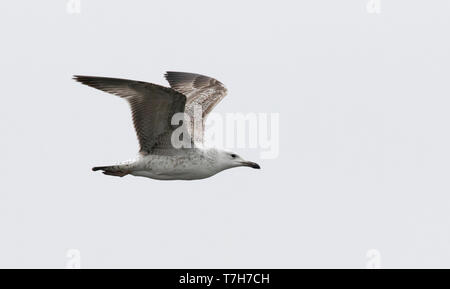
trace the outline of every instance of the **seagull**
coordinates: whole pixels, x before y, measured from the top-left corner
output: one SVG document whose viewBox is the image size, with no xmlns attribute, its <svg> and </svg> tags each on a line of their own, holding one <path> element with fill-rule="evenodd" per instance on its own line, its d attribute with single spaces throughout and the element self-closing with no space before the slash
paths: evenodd
<svg viewBox="0 0 450 289">
<path fill-rule="evenodd" d="M 170 87 L 139 81 L 115 78 L 76 75 L 72 78 L 81 83 L 125 99 L 130 105 L 134 127 L 136 132 L 140 147 L 139 153 L 136 159 L 115 165 L 93 167 L 92 171 L 101 171 L 106 175 L 122 177 L 128 175 L 144 177 L 160 180 L 192 180 L 208 178 L 224 170 L 237 167 L 249 167 L 260 170 L 260 165 L 254 162 L 247 161 L 235 153 L 212 147 L 206 147 L 203 142 L 204 126 L 207 117 L 211 110 L 227 95 L 227 90 L 222 83 L 211 77 L 193 73 L 168 71 L 164 76 L 169 83 Z M 183 146 L 173 145 L 179 138 L 172 135 L 184 125 L 185 130 L 183 136 Z M 174 125 L 173 118 L 181 113 L 184 117 L 182 124 Z"/>
</svg>

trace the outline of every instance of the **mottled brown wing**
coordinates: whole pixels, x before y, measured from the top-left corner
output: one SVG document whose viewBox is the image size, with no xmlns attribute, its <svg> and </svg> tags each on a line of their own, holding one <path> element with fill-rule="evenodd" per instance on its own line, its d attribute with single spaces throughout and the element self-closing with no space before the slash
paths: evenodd
<svg viewBox="0 0 450 289">
<path fill-rule="evenodd" d="M 191 119 L 191 124 L 188 131 L 196 143 L 203 143 L 204 127 L 207 116 L 211 111 L 227 94 L 227 90 L 223 84 L 217 80 L 203 75 L 193 73 L 168 71 L 165 76 L 171 87 L 187 97 L 185 112 Z"/>
<path fill-rule="evenodd" d="M 186 96 L 173 89 L 149 83 L 124 79 L 100 77 L 85 76 L 75 75 L 74 79 L 84 84 L 109 93 L 117 95 L 127 100 L 131 107 L 133 122 L 140 145 L 140 152 L 144 154 L 151 153 L 152 149 L 156 147 L 160 148 L 164 145 L 170 144 L 170 140 L 171 132 L 176 128 L 171 125 L 172 116 L 176 113 L 184 112 L 186 101 Z"/>
</svg>

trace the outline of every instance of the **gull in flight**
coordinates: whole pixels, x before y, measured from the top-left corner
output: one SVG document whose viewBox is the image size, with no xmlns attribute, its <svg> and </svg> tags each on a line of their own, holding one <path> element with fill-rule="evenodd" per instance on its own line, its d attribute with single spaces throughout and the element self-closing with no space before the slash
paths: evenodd
<svg viewBox="0 0 450 289">
<path fill-rule="evenodd" d="M 227 90 L 221 82 L 207 76 L 191 73 L 169 71 L 164 76 L 170 84 L 170 88 L 146 82 L 114 78 L 75 75 L 74 80 L 97 89 L 119 96 L 127 100 L 131 108 L 134 127 L 136 131 L 140 146 L 139 157 L 135 160 L 116 165 L 93 167 L 93 171 L 101 170 L 104 174 L 122 177 L 126 175 L 141 176 L 161 180 L 190 180 L 207 178 L 227 169 L 242 166 L 261 169 L 257 163 L 246 161 L 236 154 L 215 148 L 207 148 L 203 146 L 203 130 L 206 118 L 210 111 L 225 97 Z M 174 133 L 184 126 L 185 130 L 181 135 L 185 145 L 178 146 L 179 136 L 174 137 Z M 173 125 L 173 116 L 182 114 L 182 125 Z"/>
</svg>

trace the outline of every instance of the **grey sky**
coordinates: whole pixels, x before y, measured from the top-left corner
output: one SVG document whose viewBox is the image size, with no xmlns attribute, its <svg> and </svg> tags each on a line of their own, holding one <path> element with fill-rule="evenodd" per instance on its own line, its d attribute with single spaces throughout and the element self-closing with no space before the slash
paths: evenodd
<svg viewBox="0 0 450 289">
<path fill-rule="evenodd" d="M 0 11 L 1 36 L 0 73 L 2 77 L 0 162 L 0 267 L 65 267 L 67 249 L 79 249 L 83 268 L 255 267 L 259 268 L 348 267 L 364 268 L 368 261 L 366 254 L 369 249 L 379 250 L 383 267 L 450 267 L 450 184 L 449 82 L 450 62 L 449 19 L 450 1 L 381 0 L 381 14 L 369 14 L 365 1 L 130 1 L 81 0 L 81 14 L 66 13 L 66 1 L 7 1 Z M 226 171 L 209 179 L 190 182 L 164 182 L 132 177 L 114 178 L 90 172 L 92 165 L 108 164 L 134 157 L 138 147 L 127 104 L 117 97 L 88 88 L 71 80 L 72 74 L 81 74 L 127 78 L 166 84 L 162 74 L 167 70 L 191 71 L 215 77 L 227 86 L 229 95 L 215 108 L 215 112 L 272 112 L 280 114 L 280 154 L 276 160 L 261 160 L 257 149 L 239 149 L 238 153 L 261 164 L 262 170 L 237 169 Z"/>
</svg>

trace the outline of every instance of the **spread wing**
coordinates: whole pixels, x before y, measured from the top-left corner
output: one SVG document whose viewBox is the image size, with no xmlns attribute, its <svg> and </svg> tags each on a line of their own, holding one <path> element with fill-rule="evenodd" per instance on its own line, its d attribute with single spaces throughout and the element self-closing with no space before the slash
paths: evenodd
<svg viewBox="0 0 450 289">
<path fill-rule="evenodd" d="M 84 84 L 109 93 L 117 95 L 127 100 L 131 108 L 133 121 L 139 142 L 140 146 L 140 152 L 143 154 L 149 154 L 155 149 L 171 146 L 170 138 L 171 134 L 175 128 L 170 124 L 173 114 L 180 112 L 184 112 L 186 101 L 186 96 L 170 88 L 144 82 L 122 79 L 101 77 L 83 76 L 75 75 L 75 80 Z"/>
<path fill-rule="evenodd" d="M 186 95 L 187 99 L 185 113 L 189 116 L 191 121 L 189 131 L 195 142 L 203 143 L 204 127 L 208 113 L 227 95 L 227 90 L 223 84 L 217 80 L 203 75 L 191 73 L 169 71 L 164 75 L 171 87 L 182 94 Z"/>
</svg>

